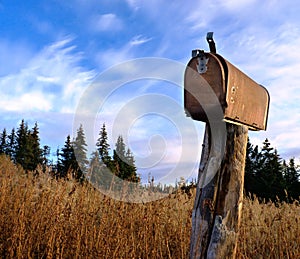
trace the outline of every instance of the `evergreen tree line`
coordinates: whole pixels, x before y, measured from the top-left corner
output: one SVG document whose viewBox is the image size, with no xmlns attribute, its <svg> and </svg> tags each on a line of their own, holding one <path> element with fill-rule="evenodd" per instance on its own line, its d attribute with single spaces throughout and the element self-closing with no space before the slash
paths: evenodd
<svg viewBox="0 0 300 259">
<path fill-rule="evenodd" d="M 42 150 L 40 146 L 39 129 L 36 122 L 35 125 L 32 129 L 29 129 L 27 123 L 25 123 L 23 119 L 17 131 L 13 128 L 10 134 L 8 134 L 5 128 L 0 136 L 0 154 L 5 154 L 9 156 L 17 164 L 21 164 L 26 171 L 30 170 L 34 171 L 39 164 L 45 164 L 46 162 L 45 160 L 46 152 L 48 152 L 48 148 L 46 145 Z"/>
<path fill-rule="evenodd" d="M 19 126 L 15 131 L 14 127 L 9 135 L 5 128 L 0 135 L 0 154 L 6 154 L 17 164 L 21 165 L 26 171 L 35 171 L 38 165 L 41 165 L 45 171 L 51 166 L 56 177 L 65 178 L 70 174 L 76 179 L 81 181 L 87 178 L 92 181 L 108 186 L 114 181 L 113 176 L 136 183 L 140 182 L 140 178 L 137 174 L 134 157 L 130 149 L 126 147 L 122 136 L 119 136 L 111 155 L 111 148 L 108 141 L 108 137 L 105 124 L 103 124 L 99 132 L 99 136 L 90 158 L 87 157 L 87 145 L 85 139 L 85 134 L 82 125 L 78 128 L 76 136 L 72 141 L 70 135 L 67 136 L 64 146 L 56 151 L 57 161 L 55 165 L 49 159 L 50 151 L 50 147 L 46 145 L 42 147 L 40 145 L 39 130 L 37 122 L 31 130 L 23 119 Z M 245 172 L 245 190 L 246 194 L 255 195 L 262 199 L 277 201 L 277 199 L 288 201 L 299 198 L 300 194 L 300 173 L 299 166 L 295 164 L 295 159 L 292 158 L 287 161 L 283 160 L 278 153 L 271 145 L 268 139 L 265 140 L 261 149 L 259 150 L 258 146 L 253 146 L 248 139 Z"/>
<path fill-rule="evenodd" d="M 46 145 L 42 148 L 40 145 L 39 130 L 37 122 L 31 130 L 23 119 L 16 131 L 14 127 L 9 135 L 4 127 L 0 137 L 0 154 L 5 154 L 9 156 L 13 162 L 22 166 L 27 171 L 35 171 L 40 164 L 45 172 L 48 168 L 52 168 L 52 173 L 57 177 L 62 178 L 66 178 L 71 174 L 76 179 L 80 181 L 92 176 L 98 178 L 102 176 L 113 174 L 122 179 L 134 182 L 141 182 L 137 174 L 134 157 L 129 148 L 127 150 L 122 136 L 119 136 L 113 152 L 113 157 L 110 156 L 110 146 L 108 142 L 108 138 L 105 124 L 104 123 L 99 133 L 99 137 L 96 144 L 96 148 L 89 160 L 87 156 L 87 147 L 84 130 L 82 124 L 77 130 L 76 136 L 72 141 L 70 135 L 67 136 L 64 146 L 56 151 L 57 163 L 53 164 L 49 159 L 50 153 L 50 147 Z"/>
<path fill-rule="evenodd" d="M 253 194 L 262 199 L 276 201 L 278 200 L 290 202 L 294 199 L 299 199 L 300 195 L 300 173 L 299 166 L 295 165 L 295 158 L 290 158 L 288 162 L 282 159 L 278 153 L 277 150 L 272 147 L 268 139 L 265 140 L 261 149 L 259 150 L 258 146 L 253 146 L 248 139 L 245 172 L 245 188 L 246 194 Z"/>
</svg>

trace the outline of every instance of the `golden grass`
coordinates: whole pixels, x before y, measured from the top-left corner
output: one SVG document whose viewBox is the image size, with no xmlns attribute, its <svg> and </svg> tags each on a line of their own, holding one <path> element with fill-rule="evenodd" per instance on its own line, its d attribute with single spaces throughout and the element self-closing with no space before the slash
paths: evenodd
<svg viewBox="0 0 300 259">
<path fill-rule="evenodd" d="M 194 193 L 190 199 L 186 194 L 173 194 L 162 200 L 144 204 L 133 204 L 116 201 L 109 198 L 87 185 L 80 185 L 73 181 L 55 180 L 41 173 L 39 177 L 34 177 L 30 174 L 26 175 L 22 169 L 16 167 L 5 156 L 0 156 L 0 257 L 5 258 L 188 258 L 191 221 Z M 238 258 L 300 258 L 300 244 L 299 240 L 300 234 L 299 220 L 300 208 L 298 203 L 288 204 L 283 204 L 278 207 L 271 203 L 267 204 L 259 204 L 256 200 L 252 201 L 245 199 L 243 211 L 243 217 L 238 247 Z"/>
<path fill-rule="evenodd" d="M 291 204 L 283 203 L 276 205 L 271 202 L 260 204 L 257 199 L 252 200 L 244 199 L 242 218 L 238 248 L 238 254 L 240 258 L 281 258 L 291 258 L 300 259 L 300 209 L 299 202 L 295 201 Z"/>
</svg>

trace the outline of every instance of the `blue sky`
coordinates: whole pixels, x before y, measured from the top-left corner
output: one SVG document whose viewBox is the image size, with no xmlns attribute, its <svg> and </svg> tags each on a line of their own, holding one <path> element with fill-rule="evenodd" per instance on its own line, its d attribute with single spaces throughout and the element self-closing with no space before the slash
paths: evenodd
<svg viewBox="0 0 300 259">
<path fill-rule="evenodd" d="M 222 55 L 259 83 L 267 87 L 271 97 L 268 127 L 267 131 L 250 133 L 251 142 L 260 145 L 266 136 L 284 158 L 300 157 L 300 89 L 299 85 L 300 79 L 300 4 L 295 0 L 279 1 L 240 0 L 194 1 L 142 1 L 135 0 L 111 1 L 107 0 L 41 1 L 23 1 L 5 0 L 0 2 L 0 26 L 1 30 L 0 45 L 0 129 L 17 127 L 23 117 L 32 128 L 36 120 L 39 124 L 42 144 L 51 145 L 53 153 L 58 146 L 62 147 L 67 135 L 74 131 L 74 118 L 81 99 L 87 89 L 101 78 L 101 73 L 125 61 L 148 57 L 163 58 L 186 64 L 190 58 L 191 50 L 196 48 L 208 50 L 205 36 L 208 31 L 213 31 L 218 53 Z M 188 171 L 197 166 L 199 155 L 199 138 L 202 142 L 203 124 L 199 123 L 194 124 L 185 119 L 178 108 L 182 103 L 182 88 L 169 83 L 158 80 L 145 79 L 127 83 L 123 85 L 105 101 L 105 106 L 99 108 L 93 125 L 83 125 L 97 132 L 103 122 L 107 123 L 108 129 L 113 138 L 120 132 L 125 138 L 137 158 L 138 165 L 142 165 L 145 158 L 158 159 L 152 166 L 145 165 L 141 170 L 145 173 L 150 172 L 159 178 L 169 173 L 172 168 L 180 162 L 190 165 Z M 173 120 L 152 114 L 147 108 L 148 115 L 140 118 L 138 112 L 142 104 L 138 99 L 143 95 L 167 95 L 177 104 L 176 108 L 181 121 L 186 121 L 186 128 L 181 128 Z M 189 146 L 189 154 L 182 159 L 182 139 L 184 134 L 196 134 L 188 132 L 191 126 L 197 130 L 197 142 L 193 139 L 185 144 Z M 135 116 L 127 127 L 123 128 L 124 109 Z M 174 179 L 180 176 L 171 174 L 170 179 Z"/>
</svg>

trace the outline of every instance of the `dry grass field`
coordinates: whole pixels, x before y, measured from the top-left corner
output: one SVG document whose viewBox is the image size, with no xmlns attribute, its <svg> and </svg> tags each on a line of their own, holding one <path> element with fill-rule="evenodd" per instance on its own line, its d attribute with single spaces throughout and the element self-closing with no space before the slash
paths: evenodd
<svg viewBox="0 0 300 259">
<path fill-rule="evenodd" d="M 16 167 L 6 157 L 0 156 L 0 258 L 188 258 L 191 221 L 194 194 L 190 197 L 183 193 L 172 194 L 167 198 L 154 202 L 143 204 L 124 203 L 110 199 L 88 185 L 80 185 L 73 181 L 55 180 L 48 176 L 41 173 L 38 177 L 34 177 L 30 174 L 26 175 L 22 169 Z M 244 199 L 243 216 L 237 254 L 237 258 L 300 258 L 300 207 L 298 201 L 291 204 L 280 204 L 276 206 L 272 203 L 259 204 L 257 200 Z"/>
</svg>

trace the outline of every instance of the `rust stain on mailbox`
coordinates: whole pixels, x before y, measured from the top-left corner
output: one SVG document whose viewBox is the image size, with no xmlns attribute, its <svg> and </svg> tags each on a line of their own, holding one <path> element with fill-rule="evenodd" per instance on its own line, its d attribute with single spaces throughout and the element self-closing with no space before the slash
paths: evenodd
<svg viewBox="0 0 300 259">
<path fill-rule="evenodd" d="M 200 52 L 200 54 L 192 58 L 188 64 L 185 72 L 184 85 L 184 106 L 188 116 L 200 121 L 208 122 L 206 113 L 208 107 L 221 106 L 223 111 L 224 120 L 233 123 L 246 125 L 252 130 L 266 130 L 269 102 L 269 95 L 267 90 L 262 86 L 258 84 L 221 56 L 217 54 L 204 52 Z M 212 104 L 204 96 L 209 85 L 217 97 Z M 202 100 L 206 104 L 201 104 L 198 100 Z M 201 107 L 205 105 L 206 111 Z M 203 84 L 204 80 L 208 83 Z M 216 103 L 215 100 L 220 101 Z"/>
</svg>

